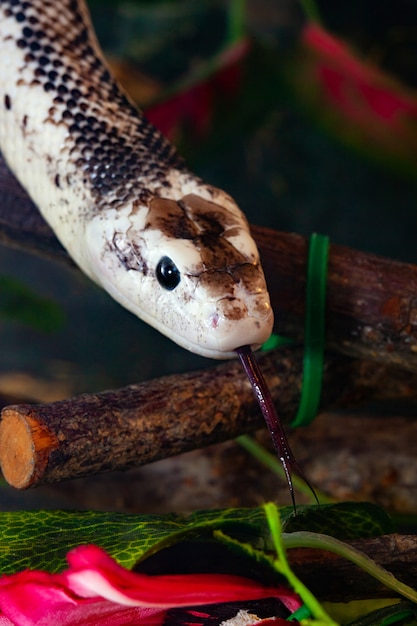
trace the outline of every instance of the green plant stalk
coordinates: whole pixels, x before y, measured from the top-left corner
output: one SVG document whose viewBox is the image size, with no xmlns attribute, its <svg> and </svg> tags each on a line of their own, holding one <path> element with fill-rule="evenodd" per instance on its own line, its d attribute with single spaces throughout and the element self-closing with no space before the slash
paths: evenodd
<svg viewBox="0 0 417 626">
<path fill-rule="evenodd" d="M 284 576 L 290 585 L 299 596 L 310 611 L 311 615 L 321 623 L 330 626 L 338 626 L 323 608 L 314 596 L 292 571 L 286 557 L 286 547 L 281 537 L 289 535 L 281 532 L 281 525 L 278 507 L 273 503 L 269 502 L 264 504 L 264 509 L 269 526 L 274 546 L 278 557 L 272 561 L 276 571 Z"/>
<path fill-rule="evenodd" d="M 327 281 L 329 249 L 329 237 L 313 232 L 310 237 L 307 274 L 305 313 L 304 346 L 303 367 L 303 379 L 299 406 L 296 414 L 290 424 L 292 428 L 309 425 L 318 414 L 322 389 L 326 328 L 325 322 Z"/>
<path fill-rule="evenodd" d="M 307 531 L 296 531 L 292 533 L 282 533 L 282 542 L 285 549 L 304 547 L 322 549 L 332 552 L 347 559 L 365 571 L 387 587 L 399 594 L 417 604 L 417 591 L 397 579 L 393 575 L 363 553 L 341 541 L 330 536 L 318 533 L 314 533 Z"/>
<path fill-rule="evenodd" d="M 246 33 L 245 22 L 246 24 L 246 0 L 230 0 L 228 14 L 228 24 L 227 45 L 233 45 L 244 37 Z"/>
<path fill-rule="evenodd" d="M 243 435 L 236 438 L 237 442 L 251 454 L 255 458 L 272 471 L 284 479 L 285 475 L 281 464 L 275 455 L 266 450 L 266 449 L 253 438 L 247 435 Z M 310 503 L 315 503 L 315 499 L 306 483 L 295 474 L 292 478 L 294 487 L 297 491 L 308 497 Z M 315 489 L 318 501 L 322 504 L 334 503 L 336 501 L 323 493 Z"/>
<path fill-rule="evenodd" d="M 163 89 L 162 93 L 159 93 L 155 99 L 147 105 L 147 108 L 151 108 L 156 105 L 180 94 L 188 91 L 207 80 L 224 67 L 231 50 L 235 47 L 238 48 L 240 43 L 244 43 L 246 39 L 246 0 L 230 0 L 228 20 L 228 31 L 224 41 L 216 52 L 208 59 L 203 61 L 185 75 L 181 77 L 172 84 Z"/>
<path fill-rule="evenodd" d="M 319 11 L 316 4 L 314 0 L 299 0 L 301 6 L 306 16 L 309 20 L 319 24 L 321 23 L 321 19 Z"/>
<path fill-rule="evenodd" d="M 215 54 L 208 59 L 198 63 L 196 67 L 190 70 L 186 75 L 179 78 L 172 84 L 164 88 L 152 101 L 147 104 L 146 109 L 167 101 L 171 98 L 188 91 L 205 81 L 214 75 L 220 70 L 224 68 L 229 57 L 232 46 L 226 42 L 219 49 Z M 244 39 L 240 39 L 233 44 L 238 48 L 240 42 L 244 45 Z"/>
</svg>

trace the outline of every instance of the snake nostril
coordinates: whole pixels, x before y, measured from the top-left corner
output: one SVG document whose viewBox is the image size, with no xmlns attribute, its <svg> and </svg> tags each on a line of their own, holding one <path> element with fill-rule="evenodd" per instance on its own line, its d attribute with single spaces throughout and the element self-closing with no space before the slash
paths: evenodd
<svg viewBox="0 0 417 626">
<path fill-rule="evenodd" d="M 219 323 L 219 315 L 218 313 L 214 313 L 210 318 L 210 324 L 211 328 L 215 329 L 218 327 Z"/>
</svg>

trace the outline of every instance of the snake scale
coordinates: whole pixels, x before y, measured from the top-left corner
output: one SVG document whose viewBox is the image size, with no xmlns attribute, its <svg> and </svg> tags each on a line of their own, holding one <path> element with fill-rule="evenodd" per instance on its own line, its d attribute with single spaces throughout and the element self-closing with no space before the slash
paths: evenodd
<svg viewBox="0 0 417 626">
<path fill-rule="evenodd" d="M 292 493 L 290 468 L 301 474 L 251 352 L 267 340 L 273 328 L 273 314 L 256 244 L 251 237 L 247 220 L 231 197 L 190 172 L 173 146 L 149 123 L 112 76 L 98 44 L 84 0 L 0 0 L 0 148 L 9 167 L 26 190 L 69 254 L 83 271 L 123 306 L 185 348 L 207 357 L 222 359 L 239 355 L 247 371 L 267 421 Z"/>
</svg>

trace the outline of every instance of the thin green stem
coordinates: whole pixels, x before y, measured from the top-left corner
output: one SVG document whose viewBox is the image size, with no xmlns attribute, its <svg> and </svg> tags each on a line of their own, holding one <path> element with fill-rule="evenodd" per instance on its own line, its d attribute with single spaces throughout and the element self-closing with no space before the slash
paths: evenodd
<svg viewBox="0 0 417 626">
<path fill-rule="evenodd" d="M 149 104 L 149 108 L 187 91 L 200 84 L 228 65 L 238 61 L 245 53 L 245 41 L 242 39 L 235 42 L 234 48 L 227 43 L 216 53 L 208 59 L 200 63 L 185 75 L 166 88 Z"/>
<path fill-rule="evenodd" d="M 228 26 L 227 41 L 228 45 L 232 45 L 243 38 L 246 33 L 246 0 L 230 0 L 228 14 Z"/>
<path fill-rule="evenodd" d="M 254 439 L 247 435 L 242 435 L 237 438 L 237 442 L 251 454 L 256 459 L 269 469 L 283 478 L 286 477 L 281 464 L 275 455 L 266 450 L 265 448 Z M 311 503 L 315 504 L 315 498 L 313 497 L 309 488 L 297 475 L 293 475 L 292 479 L 294 487 L 298 492 L 308 496 Z M 318 500 L 321 504 L 330 503 L 334 503 L 335 501 L 322 492 L 318 492 L 315 490 Z"/>
<path fill-rule="evenodd" d="M 273 562 L 274 567 L 276 571 L 286 577 L 289 584 L 300 597 L 309 610 L 312 616 L 321 623 L 327 626 L 337 626 L 336 624 L 323 608 L 318 601 L 305 585 L 304 585 L 292 571 L 286 557 L 286 547 L 282 539 L 285 534 L 281 532 L 281 526 L 279 512 L 277 506 L 273 503 L 269 502 L 264 504 L 264 508 L 272 538 L 277 555 Z"/>
<path fill-rule="evenodd" d="M 319 24 L 321 23 L 321 18 L 315 0 L 299 0 L 302 8 L 307 18 L 311 21 L 315 22 Z"/>
<path fill-rule="evenodd" d="M 356 549 L 339 540 L 327 535 L 305 531 L 297 531 L 292 533 L 282 533 L 282 542 L 286 549 L 304 547 L 324 549 L 339 555 L 349 560 L 365 571 L 387 587 L 415 603 L 417 603 L 417 591 L 409 586 L 396 579 L 393 575 L 364 554 Z"/>
</svg>

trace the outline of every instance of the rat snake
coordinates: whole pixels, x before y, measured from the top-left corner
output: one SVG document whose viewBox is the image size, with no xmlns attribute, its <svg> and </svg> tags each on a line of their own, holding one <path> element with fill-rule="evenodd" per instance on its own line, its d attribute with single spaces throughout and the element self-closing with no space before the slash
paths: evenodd
<svg viewBox="0 0 417 626">
<path fill-rule="evenodd" d="M 247 221 L 231 197 L 224 192 L 207 184 L 189 171 L 173 146 L 148 122 L 111 75 L 95 36 L 84 0 L 0 0 L 0 148 L 9 167 L 21 183 L 72 258 L 89 277 L 104 288 L 123 306 L 185 348 L 211 358 L 228 358 L 235 355 L 235 349 L 246 343 L 256 348 L 269 337 L 273 323 L 273 315 L 256 245 L 250 235 Z"/>
</svg>

